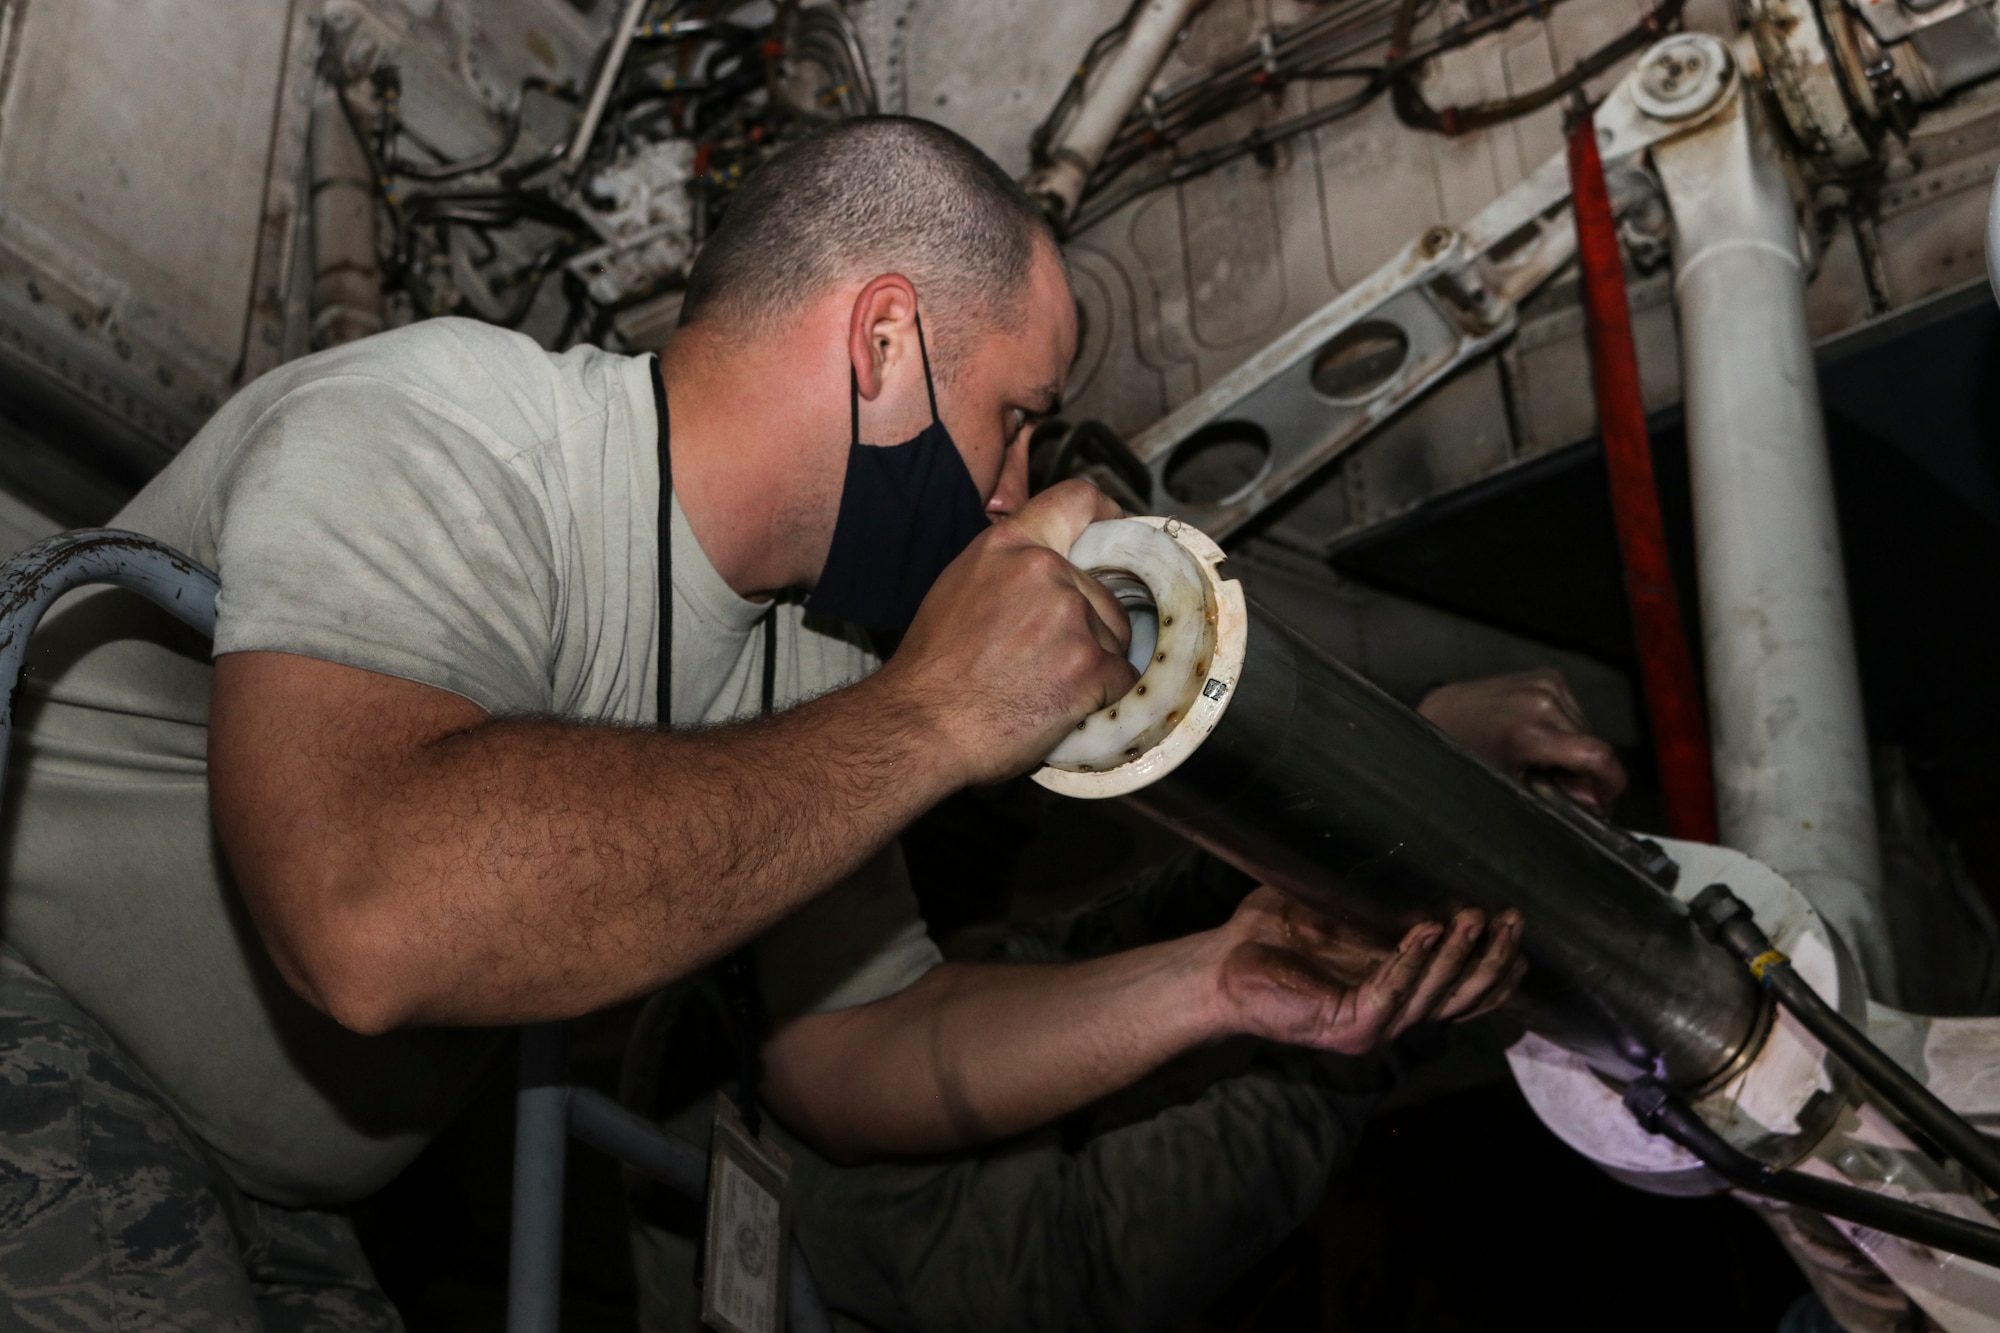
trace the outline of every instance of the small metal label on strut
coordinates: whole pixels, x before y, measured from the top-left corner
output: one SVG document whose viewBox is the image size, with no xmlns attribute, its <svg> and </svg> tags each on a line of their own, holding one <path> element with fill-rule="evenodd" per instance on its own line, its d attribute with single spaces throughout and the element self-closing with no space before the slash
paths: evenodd
<svg viewBox="0 0 2000 1333">
<path fill-rule="evenodd" d="M 788 1187 L 790 1164 L 784 1150 L 747 1132 L 732 1101 L 725 1095 L 718 1097 L 710 1169 L 702 1321 L 721 1333 L 780 1333 L 785 1324 L 789 1235 Z"/>
<path fill-rule="evenodd" d="M 1230 687 L 1219 679 L 1209 678 L 1203 688 L 1202 694 L 1212 700 L 1221 700 Z"/>
</svg>

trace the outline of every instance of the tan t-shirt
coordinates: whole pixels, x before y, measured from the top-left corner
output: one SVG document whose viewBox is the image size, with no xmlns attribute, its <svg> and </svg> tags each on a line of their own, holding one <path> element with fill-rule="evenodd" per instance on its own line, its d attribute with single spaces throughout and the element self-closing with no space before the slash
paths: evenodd
<svg viewBox="0 0 2000 1333">
<path fill-rule="evenodd" d="M 554 356 L 523 337 L 468 320 L 434 320 L 294 362 L 246 387 L 113 522 L 163 539 L 221 574 L 215 653 L 266 649 L 303 654 L 450 689 L 495 714 L 547 715 L 634 726 L 654 725 L 657 674 L 657 426 L 649 361 L 585 349 Z M 215 844 L 205 791 L 210 645 L 128 594 L 105 590 L 77 594 L 53 612 L 33 642 L 7 795 L 11 829 L 0 852 L 0 932 L 123 1043 L 249 1193 L 283 1203 L 332 1203 L 366 1195 L 400 1170 L 468 1096 L 504 1038 L 491 1030 L 428 1030 L 360 1038 L 319 1015 L 284 986 L 246 918 Z M 759 942 L 759 971 L 774 1015 L 848 1007 L 895 993 L 939 960 L 918 916 L 899 851 L 893 847 Z M 673 721 L 680 726 L 753 716 L 761 704 L 764 608 L 739 598 L 713 569 L 676 505 L 673 516 Z M 878 664 L 856 634 L 780 603 L 776 675 L 779 707 L 855 681 Z"/>
</svg>

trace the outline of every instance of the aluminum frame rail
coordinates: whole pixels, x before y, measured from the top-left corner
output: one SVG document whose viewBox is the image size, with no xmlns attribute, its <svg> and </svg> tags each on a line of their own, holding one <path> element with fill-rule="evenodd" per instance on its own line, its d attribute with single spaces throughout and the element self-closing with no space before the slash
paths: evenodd
<svg viewBox="0 0 2000 1333">
<path fill-rule="evenodd" d="M 1568 263 L 1576 251 L 1566 153 L 1558 153 L 1461 227 L 1435 226 L 1418 235 L 1393 259 L 1130 441 L 1132 450 L 1152 474 L 1154 502 L 1221 542 L 1446 378 L 1514 334 L 1519 303 Z M 1711 39 L 1683 35 L 1656 44 L 1595 112 L 1604 164 L 1629 159 L 1702 123 L 1730 103 L 1725 95 L 1690 104 L 1684 97 L 1686 45 L 1693 41 L 1720 64 L 1724 89 L 1734 89 L 1738 74 L 1724 49 Z M 1167 483 L 1181 458 L 1215 441 L 1248 440 L 1265 451 L 1262 464 L 1244 485 L 1212 501 L 1183 500 Z M 1347 340 L 1371 336 L 1403 348 L 1394 368 L 1347 393 L 1329 394 L 1314 386 L 1316 367 Z"/>
</svg>

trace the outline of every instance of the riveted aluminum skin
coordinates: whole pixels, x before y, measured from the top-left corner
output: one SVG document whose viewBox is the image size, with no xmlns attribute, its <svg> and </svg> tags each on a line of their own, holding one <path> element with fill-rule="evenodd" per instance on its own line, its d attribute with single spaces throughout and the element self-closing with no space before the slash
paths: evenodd
<svg viewBox="0 0 2000 1333">
<path fill-rule="evenodd" d="M 1413 924 L 1466 906 L 1523 911 L 1525 948 L 1533 966 L 1510 1008 L 1529 1026 L 1616 1079 L 1656 1071 L 1681 1088 L 1697 1088 L 1727 1068 L 1758 1028 L 1759 1002 L 1750 978 L 1735 960 L 1700 935 L 1683 907 L 1624 856 L 1614 834 L 1568 818 L 1456 746 L 1425 720 L 1296 634 L 1251 600 L 1245 662 L 1228 711 L 1200 747 L 1164 778 L 1124 798 L 1143 812 L 1267 883 L 1388 943 Z"/>
</svg>

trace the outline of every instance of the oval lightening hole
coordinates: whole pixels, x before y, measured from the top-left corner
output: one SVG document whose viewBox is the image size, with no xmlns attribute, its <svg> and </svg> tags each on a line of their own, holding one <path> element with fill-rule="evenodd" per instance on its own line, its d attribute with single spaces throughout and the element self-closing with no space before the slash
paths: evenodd
<svg viewBox="0 0 2000 1333">
<path fill-rule="evenodd" d="M 1409 338 L 1398 325 L 1384 320 L 1368 320 L 1349 328 L 1328 342 L 1315 357 L 1309 377 L 1314 391 L 1334 401 L 1350 402 L 1366 400 L 1387 387 L 1402 369 L 1409 355 Z"/>
<path fill-rule="evenodd" d="M 1213 505 L 1231 502 L 1246 492 L 1268 471 L 1271 454 L 1270 438 L 1263 429 L 1247 421 L 1217 422 L 1192 434 L 1175 448 L 1162 477 L 1165 488 L 1174 499 L 1190 505 Z"/>
</svg>

